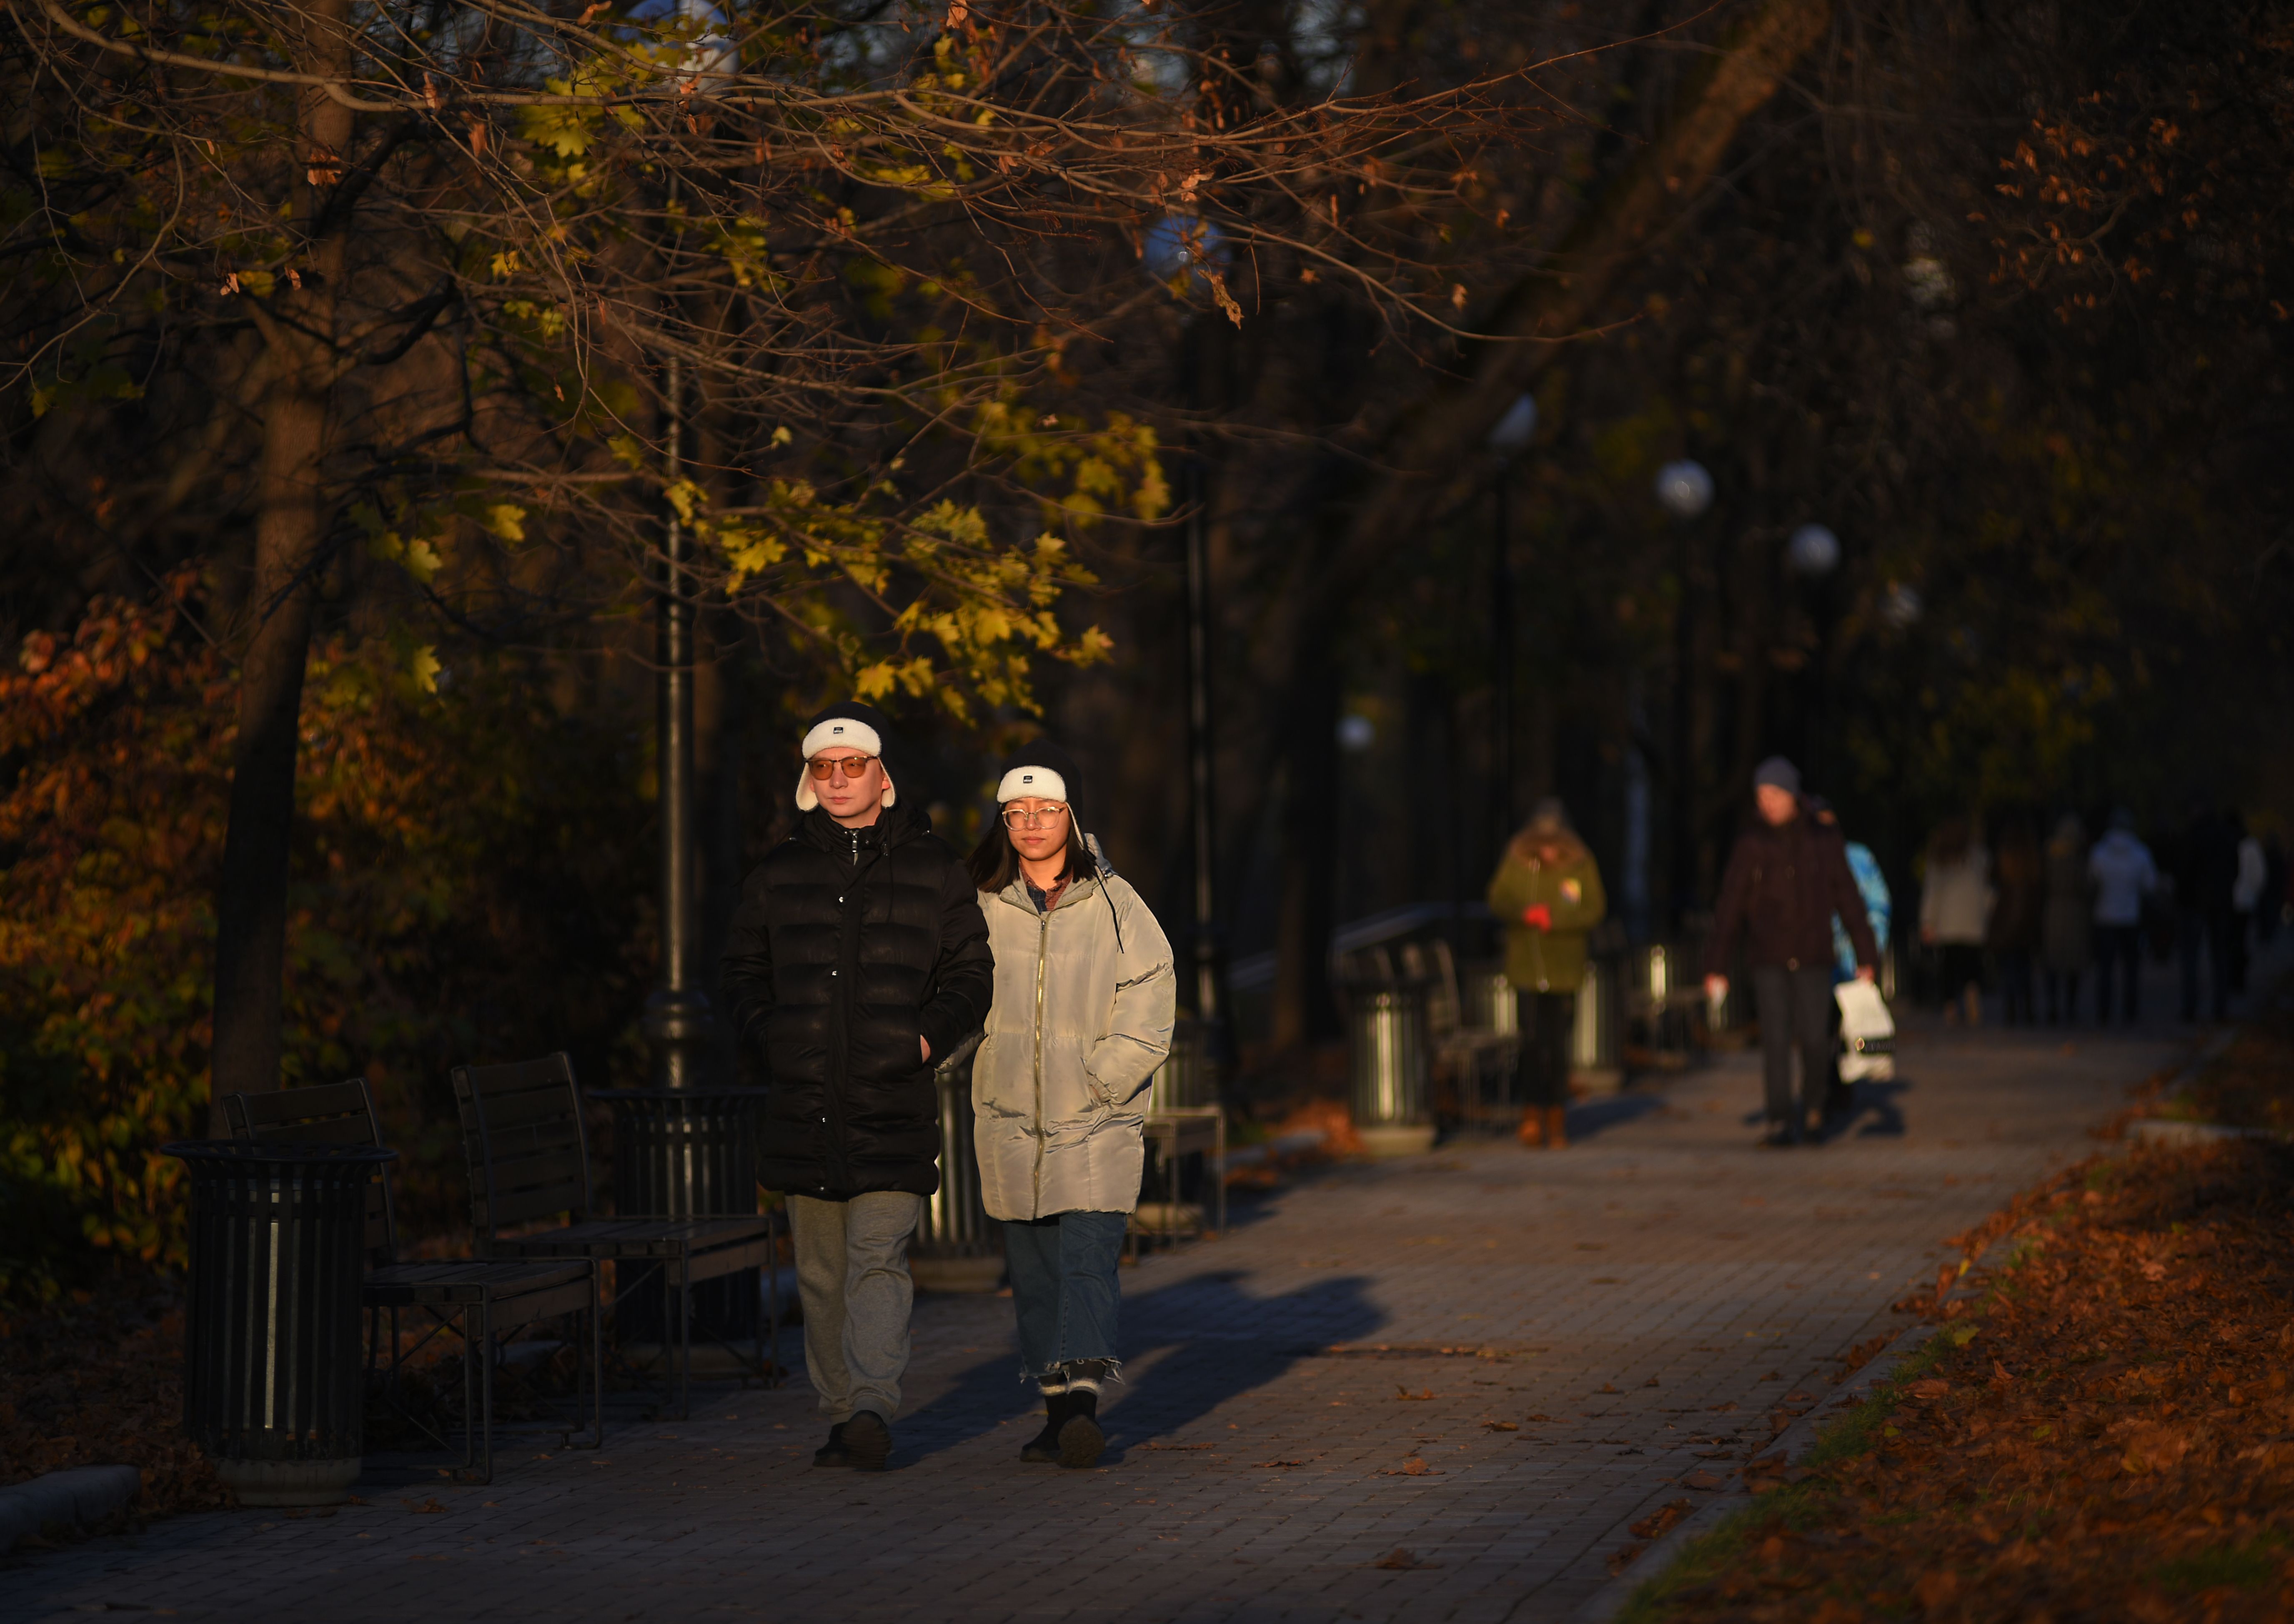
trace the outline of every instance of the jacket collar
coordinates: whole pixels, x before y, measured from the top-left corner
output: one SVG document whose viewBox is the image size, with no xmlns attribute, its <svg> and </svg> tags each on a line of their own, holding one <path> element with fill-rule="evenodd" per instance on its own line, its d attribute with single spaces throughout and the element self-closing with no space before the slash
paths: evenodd
<svg viewBox="0 0 2294 1624">
<path fill-rule="evenodd" d="M 795 836 L 833 854 L 848 857 L 857 851 L 891 850 L 924 833 L 923 813 L 913 808 L 897 804 L 883 810 L 875 823 L 858 829 L 849 828 L 836 821 L 826 810 L 817 806 L 801 818 Z"/>
<path fill-rule="evenodd" d="M 1100 885 L 1100 877 L 1094 869 L 1088 869 L 1070 878 L 1053 907 L 1053 911 L 1062 910 L 1075 904 L 1078 900 L 1092 894 Z M 995 894 L 997 900 L 1009 904 L 1031 916 L 1037 916 L 1037 910 L 1028 891 L 1024 877 L 1016 876 L 1002 891 Z"/>
</svg>

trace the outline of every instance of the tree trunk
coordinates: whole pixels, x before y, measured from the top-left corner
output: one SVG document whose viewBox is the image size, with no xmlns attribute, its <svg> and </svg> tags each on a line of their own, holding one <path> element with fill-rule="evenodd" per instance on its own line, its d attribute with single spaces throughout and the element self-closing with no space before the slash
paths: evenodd
<svg viewBox="0 0 2294 1624">
<path fill-rule="evenodd" d="M 1783 76 L 1829 29 L 1832 0 L 1766 0 L 1723 39 L 1709 63 L 1684 86 L 1663 128 L 1647 149 L 1615 177 L 1557 252 L 1554 266 L 1525 278 L 1501 298 L 1485 329 L 1490 338 L 1469 347 L 1459 364 L 1346 462 L 1336 460 L 1310 544 L 1298 550 L 1291 583 L 1256 625 L 1256 685 L 1275 701 L 1261 712 L 1263 734 L 1242 743 L 1261 759 L 1274 747 L 1294 747 L 1280 730 L 1285 718 L 1304 712 L 1328 648 L 1355 597 L 1383 561 L 1422 535 L 1423 524 L 1461 479 L 1476 477 L 1475 455 L 1491 429 L 1569 337 L 1597 319 L 1623 273 L 1702 196 L 1745 123 L 1771 99 Z M 1286 928 L 1277 985 L 1305 985 L 1288 957 L 1294 951 L 1321 953 L 1322 943 L 1294 943 Z M 1310 885 L 1327 890 L 1327 873 Z"/>
<path fill-rule="evenodd" d="M 1277 976 L 1272 1001 L 1270 1044 L 1276 1052 L 1298 1049 L 1332 1033 L 1336 1024 L 1329 970 L 1329 945 L 1334 925 L 1334 887 L 1341 776 L 1336 732 L 1341 700 L 1341 676 L 1327 658 L 1320 664 L 1293 726 L 1283 818 L 1282 888 L 1278 915 Z"/>
<path fill-rule="evenodd" d="M 341 222 L 326 218 L 327 198 L 348 159 L 353 132 L 351 110 L 317 92 L 305 92 L 298 110 L 299 170 L 291 182 L 306 252 L 256 317 L 268 342 L 253 588 L 243 611 L 245 632 L 225 842 L 217 891 L 209 1132 L 223 1135 L 221 1100 L 228 1093 L 272 1091 L 281 1085 L 283 982 L 300 703 L 321 555 L 334 505 L 324 479 L 337 358 L 332 338 L 344 262 Z M 340 76 L 347 70 L 348 7 L 342 0 L 324 0 L 304 16 L 297 55 L 307 70 Z"/>
</svg>

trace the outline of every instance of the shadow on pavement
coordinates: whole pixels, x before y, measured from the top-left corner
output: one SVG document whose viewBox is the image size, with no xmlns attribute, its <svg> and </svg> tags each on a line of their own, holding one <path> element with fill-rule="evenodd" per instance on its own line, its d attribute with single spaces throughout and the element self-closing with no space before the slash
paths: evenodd
<svg viewBox="0 0 2294 1624">
<path fill-rule="evenodd" d="M 1661 1093 L 1623 1092 L 1574 1104 L 1567 1110 L 1566 1129 L 1572 1142 L 1594 1138 L 1605 1132 L 1624 1126 L 1664 1107 L 1666 1100 Z"/>
<path fill-rule="evenodd" d="M 1257 1297 L 1241 1287 L 1239 1272 L 1195 1276 L 1123 1301 L 1119 1344 L 1127 1364 L 1166 1349 L 1171 1351 L 1135 1382 L 1119 1387 L 1123 1401 L 1107 1416 L 1108 1465 L 1120 1464 L 1123 1449 L 1180 1430 L 1240 1394 L 1278 1379 L 1302 1359 L 1378 1331 L 1387 1316 L 1366 1299 L 1367 1277 L 1338 1275 L 1276 1297 Z M 1007 1354 L 970 1367 L 949 1391 L 899 1420 L 896 1465 L 912 1465 L 1039 1408 L 1042 1401 Z M 1014 1451 L 1023 1438 L 1013 1428 Z"/>
</svg>

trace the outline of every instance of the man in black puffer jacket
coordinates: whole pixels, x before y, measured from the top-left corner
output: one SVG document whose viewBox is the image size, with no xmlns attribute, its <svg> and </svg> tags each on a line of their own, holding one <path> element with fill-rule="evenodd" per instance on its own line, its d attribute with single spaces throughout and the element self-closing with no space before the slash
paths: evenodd
<svg viewBox="0 0 2294 1624">
<path fill-rule="evenodd" d="M 745 1057 L 769 1089 L 762 1132 L 762 1181 L 788 1196 L 804 1321 L 808 1373 L 832 1426 L 816 1465 L 883 1468 L 908 1351 L 911 1288 L 905 1253 L 926 1198 L 938 1188 L 939 1107 L 931 1063 L 981 1025 L 993 993 L 993 966 L 984 919 L 964 861 L 914 806 L 900 804 L 885 753 L 889 724 L 872 706 L 845 703 L 821 712 L 807 730 L 796 799 L 804 819 L 747 879 L 729 931 L 720 976 Z"/>
</svg>

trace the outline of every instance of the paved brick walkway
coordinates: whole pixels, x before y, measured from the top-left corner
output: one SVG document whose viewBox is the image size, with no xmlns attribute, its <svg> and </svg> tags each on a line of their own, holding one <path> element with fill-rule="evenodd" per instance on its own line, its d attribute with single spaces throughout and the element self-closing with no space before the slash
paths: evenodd
<svg viewBox="0 0 2294 1624">
<path fill-rule="evenodd" d="M 1126 1271 L 1128 1381 L 1110 1403 L 1110 1456 L 1088 1474 L 1016 1464 L 1035 1422 L 1014 1374 L 1006 1300 L 940 1297 L 920 1305 L 911 1395 L 891 1474 L 809 1472 L 818 1428 L 806 1391 L 712 1393 L 685 1424 L 622 1424 L 600 1456 L 516 1448 L 491 1489 L 368 1489 L 370 1504 L 321 1519 L 256 1512 L 198 1516 L 0 1567 L 0 1621 L 129 1607 L 249 1623 L 449 1619 L 860 1620 L 1561 1620 L 1599 1584 L 1629 1523 L 1769 1437 L 1772 1410 L 1822 1390 L 1829 1356 L 1898 1324 L 1887 1304 L 1935 1269 L 1940 1242 L 2043 1172 L 2092 1148 L 2084 1131 L 2179 1049 L 2162 1038 L 1960 1037 L 1936 1029 L 1907 1034 L 1905 1074 L 1845 1136 L 1818 1150 L 1751 1149 L 1758 1087 L 1749 1057 L 1580 1114 L 1582 1144 L 1561 1155 L 1478 1142 L 1405 1163 L 1342 1168 L 1269 1198 L 1231 1235 Z M 1417 1566 L 1375 1566 L 1400 1546 Z"/>
</svg>

